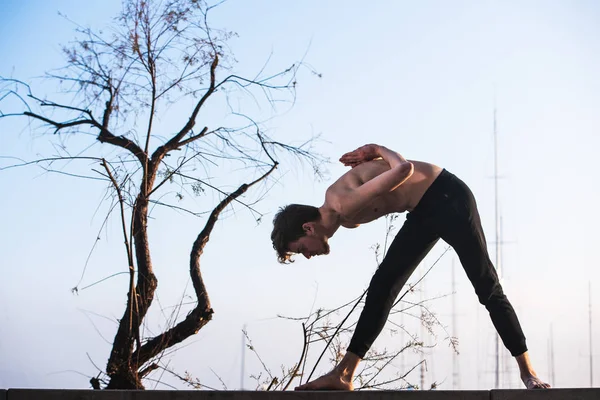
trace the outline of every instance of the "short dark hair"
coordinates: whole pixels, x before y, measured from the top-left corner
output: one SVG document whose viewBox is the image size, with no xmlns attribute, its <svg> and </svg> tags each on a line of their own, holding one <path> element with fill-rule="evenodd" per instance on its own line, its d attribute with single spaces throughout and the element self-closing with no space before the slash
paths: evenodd
<svg viewBox="0 0 600 400">
<path fill-rule="evenodd" d="M 296 204 L 291 204 L 279 209 L 273 220 L 273 230 L 271 236 L 273 246 L 277 253 L 279 262 L 282 263 L 294 262 L 291 259 L 291 253 L 288 247 L 290 242 L 297 240 L 305 234 L 302 225 L 307 222 L 318 221 L 321 219 L 320 213 L 318 208 L 313 206 Z"/>
</svg>

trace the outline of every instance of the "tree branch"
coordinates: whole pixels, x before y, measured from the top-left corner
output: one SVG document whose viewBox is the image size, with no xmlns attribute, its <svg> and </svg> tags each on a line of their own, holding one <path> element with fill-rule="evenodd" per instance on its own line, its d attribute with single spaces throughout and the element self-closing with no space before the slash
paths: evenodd
<svg viewBox="0 0 600 400">
<path fill-rule="evenodd" d="M 306 327 L 304 323 L 302 323 L 303 333 L 304 339 L 302 352 L 299 360 L 292 373 L 290 378 L 287 383 L 283 388 L 282 390 L 285 391 L 289 386 L 293 380 L 297 375 L 299 369 L 302 364 L 304 358 L 308 347 L 308 343 L 307 332 Z"/>
<path fill-rule="evenodd" d="M 210 85 L 208 89 L 196 105 L 188 121 L 182 129 L 164 145 L 159 147 L 152 155 L 152 161 L 156 163 L 160 161 L 164 156 L 167 153 L 172 150 L 181 146 L 180 140 L 193 128 L 198 114 L 201 108 L 208 98 L 212 95 L 215 90 L 216 80 L 216 73 L 215 73 L 219 60 L 218 56 L 215 52 L 213 61 L 210 68 Z"/>
<path fill-rule="evenodd" d="M 103 159 L 101 164 L 105 169 L 109 178 L 117 193 L 121 215 L 121 221 L 128 262 L 129 274 L 130 274 L 129 287 L 129 297 L 127 305 L 127 311 L 129 314 L 129 335 L 131 335 L 134 328 L 132 324 L 133 319 L 133 305 L 136 301 L 136 294 L 134 282 L 135 282 L 135 272 L 133 256 L 128 236 L 124 205 L 124 201 L 120 187 L 109 168 L 105 159 Z M 139 331 L 136 325 L 135 332 L 139 344 Z"/>
<path fill-rule="evenodd" d="M 54 133 L 58 133 L 62 129 L 82 125 L 89 125 L 100 130 L 97 140 L 103 143 L 108 143 L 118 147 L 120 147 L 129 151 L 144 165 L 147 158 L 146 155 L 136 143 L 123 136 L 116 136 L 109 131 L 108 128 L 101 124 L 93 118 L 74 120 L 76 121 L 58 122 L 53 120 L 32 112 L 26 111 L 22 113 L 22 115 L 39 120 L 55 127 L 56 129 Z M 110 112 L 105 112 L 105 125 L 108 124 L 107 116 Z M 60 105 L 52 105 L 57 107 Z"/>
<path fill-rule="evenodd" d="M 266 178 L 276 169 L 274 164 L 265 174 L 248 184 L 244 183 L 234 192 L 230 194 L 215 207 L 193 245 L 190 257 L 190 273 L 193 285 L 198 302 L 196 307 L 187 315 L 185 319 L 169 330 L 149 340 L 138 350 L 134 353 L 133 358 L 139 365 L 143 365 L 162 351 L 184 340 L 188 337 L 198 332 L 212 317 L 213 312 L 200 270 L 200 258 L 206 245 L 210 239 L 210 235 L 222 211 L 235 200 L 242 195 L 252 186 Z"/>
</svg>

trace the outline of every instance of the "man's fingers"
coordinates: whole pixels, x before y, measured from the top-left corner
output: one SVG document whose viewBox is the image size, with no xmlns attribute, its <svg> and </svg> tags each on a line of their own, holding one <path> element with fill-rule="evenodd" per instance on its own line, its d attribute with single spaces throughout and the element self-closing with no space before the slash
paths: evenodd
<svg viewBox="0 0 600 400">
<path fill-rule="evenodd" d="M 353 168 L 363 163 L 361 162 L 354 162 L 350 163 L 344 163 L 344 167 L 345 166 Z"/>
<path fill-rule="evenodd" d="M 351 152 L 345 153 L 346 154 L 342 155 L 342 158 L 350 157 L 354 157 L 354 158 L 363 156 L 362 155 L 360 150 L 358 149 Z"/>
<path fill-rule="evenodd" d="M 341 161 L 355 161 L 364 158 L 358 155 L 345 155 L 340 158 Z"/>
</svg>

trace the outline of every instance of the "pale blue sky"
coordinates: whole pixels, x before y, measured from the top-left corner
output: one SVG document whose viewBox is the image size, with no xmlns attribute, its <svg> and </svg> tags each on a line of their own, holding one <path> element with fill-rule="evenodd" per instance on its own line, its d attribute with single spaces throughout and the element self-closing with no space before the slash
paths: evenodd
<svg viewBox="0 0 600 400">
<path fill-rule="evenodd" d="M 554 325 L 556 386 L 568 387 L 588 385 L 588 281 L 597 291 L 600 265 L 595 247 L 600 240 L 596 156 L 600 143 L 600 6 L 595 1 L 381 1 L 369 6 L 357 1 L 228 1 L 213 14 L 213 24 L 239 33 L 231 43 L 241 73 L 255 74 L 272 52 L 272 69 L 283 67 L 309 51 L 305 60 L 324 76 L 321 80 L 306 73 L 300 77 L 296 107 L 268 124 L 271 130 L 292 139 L 322 133 L 321 152 L 333 159 L 367 142 L 381 143 L 412 159 L 421 159 L 445 167 L 468 183 L 476 195 L 488 239 L 493 241 L 494 219 L 492 110 L 495 94 L 498 110 L 500 198 L 505 245 L 503 251 L 504 287 L 522 322 L 536 370 L 544 377 L 548 376 L 547 345 L 550 324 Z M 0 172 L 0 271 L 0 387 L 89 387 L 86 378 L 68 370 L 96 374 L 85 353 L 104 368 L 110 347 L 94 329 L 110 340 L 116 325 L 93 313 L 115 318 L 122 313 L 127 282 L 122 276 L 73 296 L 69 289 L 76 285 L 102 220 L 102 213 L 94 214 L 105 189 L 102 183 L 44 174 L 34 167 Z M 279 205 L 301 202 L 320 206 L 326 186 L 346 170 L 333 162 L 328 180 L 315 182 L 308 167 L 283 166 L 287 174 L 258 207 L 267 215 L 259 227 L 242 207 L 219 223 L 203 258 L 203 273 L 216 314 L 213 321 L 173 358 L 171 365 L 179 371 L 187 370 L 208 385 L 220 387 L 210 368 L 221 375 L 231 390 L 239 387 L 241 328 L 244 323 L 266 362 L 274 369 L 296 362 L 301 341 L 300 325 L 271 319 L 277 314 L 304 315 L 310 310 L 317 292 L 316 305 L 332 306 L 344 303 L 367 286 L 374 267 L 371 245 L 384 239 L 384 221 L 377 221 L 353 231 L 339 231 L 331 241 L 331 255 L 286 266 L 277 265 L 269 238 L 273 213 Z M 0 17 L 0 75 L 28 79 L 61 65 L 60 45 L 73 38 L 72 25 L 57 15 L 58 10 L 83 25 L 102 29 L 119 8 L 119 0 L 80 3 L 32 0 L 25 2 L 4 0 Z M 492 388 L 492 327 L 463 272 L 457 268 L 458 335 L 460 342 L 461 388 Z M 150 231 L 161 304 L 176 304 L 188 280 L 186 267 L 190 246 L 203 221 L 161 210 Z M 0 154 L 32 159 L 52 152 L 47 137 L 23 128 L 22 122 L 0 120 Z M 126 268 L 117 220 L 108 228 L 90 262 L 82 286 Z M 440 333 L 438 346 L 428 353 L 428 381 L 443 381 L 441 389 L 452 388 L 451 352 Z M 451 255 L 447 253 L 426 281 L 426 297 L 450 292 Z M 450 297 L 431 304 L 451 331 Z M 600 299 L 594 295 L 595 334 L 600 333 Z M 150 329 L 165 323 L 158 310 L 150 315 Z M 430 265 L 446 246 L 441 242 L 424 263 Z M 247 372 L 258 372 L 258 364 L 247 354 Z M 382 338 L 375 346 L 398 346 L 397 340 Z M 514 384 L 516 372 L 512 364 L 504 387 Z M 161 123 L 167 124 L 186 112 L 178 109 Z M 600 384 L 600 356 L 596 358 L 596 384 Z"/>
</svg>

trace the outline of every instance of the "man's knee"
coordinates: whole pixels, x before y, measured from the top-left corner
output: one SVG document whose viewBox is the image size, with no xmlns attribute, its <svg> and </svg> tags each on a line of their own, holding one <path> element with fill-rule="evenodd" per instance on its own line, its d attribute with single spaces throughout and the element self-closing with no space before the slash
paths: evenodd
<svg viewBox="0 0 600 400">
<path fill-rule="evenodd" d="M 481 287 L 477 287 L 477 295 L 480 303 L 489 309 L 506 302 L 506 297 L 499 282 L 494 284 Z"/>
</svg>

